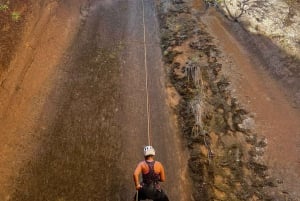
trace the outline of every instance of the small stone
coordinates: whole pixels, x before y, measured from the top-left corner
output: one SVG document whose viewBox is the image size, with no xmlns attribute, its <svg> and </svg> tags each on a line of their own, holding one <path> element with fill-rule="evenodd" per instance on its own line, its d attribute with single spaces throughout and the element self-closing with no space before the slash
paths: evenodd
<svg viewBox="0 0 300 201">
<path fill-rule="evenodd" d="M 255 122 L 254 119 L 253 119 L 249 117 L 245 119 L 244 119 L 241 124 L 238 124 L 238 128 L 242 131 L 249 131 L 254 130 L 255 126 Z"/>
<path fill-rule="evenodd" d="M 181 4 L 185 2 L 182 0 L 174 0 L 174 4 Z"/>
<path fill-rule="evenodd" d="M 221 108 L 220 107 L 217 111 L 219 112 L 217 113 L 224 114 L 224 110 Z"/>
</svg>

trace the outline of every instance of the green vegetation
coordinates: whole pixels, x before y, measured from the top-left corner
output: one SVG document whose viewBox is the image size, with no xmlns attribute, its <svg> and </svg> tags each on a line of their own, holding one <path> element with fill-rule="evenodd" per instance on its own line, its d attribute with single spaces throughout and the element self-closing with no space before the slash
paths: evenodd
<svg viewBox="0 0 300 201">
<path fill-rule="evenodd" d="M 0 12 L 4 12 L 10 10 L 12 10 L 9 5 L 11 3 L 8 1 L 5 2 L 7 3 L 1 3 L 0 1 Z M 11 19 L 16 22 L 20 20 L 21 16 L 21 14 L 20 13 L 16 11 L 12 11 L 10 15 L 11 15 Z"/>
<path fill-rule="evenodd" d="M 0 4 L 0 11 L 5 11 L 9 9 L 7 8 L 9 8 L 7 4 Z"/>
<path fill-rule="evenodd" d="M 15 56 L 17 47 L 21 39 L 25 25 L 25 17 L 32 4 L 33 1 L 25 0 L 0 0 L 0 42 L 0 77 L 3 72 L 10 68 L 10 64 L 12 60 Z"/>
<path fill-rule="evenodd" d="M 15 11 L 13 11 L 11 15 L 13 21 L 19 21 L 21 17 L 20 13 Z"/>
<path fill-rule="evenodd" d="M 222 1 L 223 0 L 204 0 L 205 4 L 210 7 L 211 6 L 217 7 Z"/>
<path fill-rule="evenodd" d="M 284 0 L 290 5 L 299 4 L 300 2 L 299 0 Z"/>
</svg>

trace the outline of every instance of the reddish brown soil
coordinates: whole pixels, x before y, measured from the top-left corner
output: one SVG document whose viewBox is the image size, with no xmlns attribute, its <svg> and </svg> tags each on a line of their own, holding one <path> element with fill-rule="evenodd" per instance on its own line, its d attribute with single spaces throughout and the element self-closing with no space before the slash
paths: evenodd
<svg viewBox="0 0 300 201">
<path fill-rule="evenodd" d="M 0 109 L 1 113 L 0 134 L 0 186 L 0 199 L 5 200 L 10 198 L 8 191 L 13 182 L 12 179 L 34 154 L 37 147 L 40 135 L 33 130 L 36 124 L 46 97 L 51 87 L 50 81 L 58 61 L 63 55 L 63 53 L 77 28 L 80 21 L 78 11 L 81 3 L 77 2 L 72 5 L 62 5 L 58 6 L 57 2 L 47 3 L 43 1 L 37 1 L 30 5 L 23 1 L 9 1 L 18 8 L 22 8 L 30 12 L 23 15 L 19 23 L 20 27 L 14 28 L 15 24 L 10 24 L 11 20 L 7 18 L 6 25 L 11 25 L 9 32 L 5 32 L 1 37 L 6 38 L 23 39 L 1 44 L 8 50 L 0 53 L 7 56 L 4 60 L 5 64 L 10 65 L 2 69 L 0 80 L 1 85 L 0 92 Z M 14 32 L 20 30 L 25 25 L 23 32 Z"/>
<path fill-rule="evenodd" d="M 7 69 L 11 60 L 15 54 L 22 35 L 25 22 L 27 16 L 30 11 L 31 3 L 27 0 L 13 0 L 8 3 L 6 8 L 3 7 L 3 10 L 0 10 L 0 67 L 0 76 L 3 71 Z M 21 17 L 18 19 L 13 19 L 12 14 L 14 12 L 18 13 Z M 6 5 L 5 1 L 0 1 L 0 5 Z"/>
</svg>

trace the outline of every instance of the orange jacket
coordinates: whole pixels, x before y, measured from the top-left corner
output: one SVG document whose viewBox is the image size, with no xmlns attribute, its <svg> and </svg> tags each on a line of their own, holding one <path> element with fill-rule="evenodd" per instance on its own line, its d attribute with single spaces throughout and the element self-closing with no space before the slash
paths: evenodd
<svg viewBox="0 0 300 201">
<path fill-rule="evenodd" d="M 149 172 L 149 168 L 146 162 L 145 161 L 141 161 L 137 166 L 134 172 L 133 176 L 135 184 L 137 187 L 140 183 L 139 182 L 139 176 L 142 172 L 142 174 L 147 174 Z M 156 161 L 155 160 L 154 168 L 154 172 L 160 175 L 160 181 L 163 182 L 164 182 L 166 178 L 165 175 L 164 167 L 163 166 L 160 162 Z M 150 160 L 149 162 L 151 162 Z"/>
</svg>

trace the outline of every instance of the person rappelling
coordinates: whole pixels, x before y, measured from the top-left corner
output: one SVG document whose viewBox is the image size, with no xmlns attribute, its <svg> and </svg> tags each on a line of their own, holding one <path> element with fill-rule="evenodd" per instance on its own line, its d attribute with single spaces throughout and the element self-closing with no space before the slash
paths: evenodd
<svg viewBox="0 0 300 201">
<path fill-rule="evenodd" d="M 139 201 L 142 200 L 150 199 L 154 201 L 169 201 L 168 197 L 162 189 L 159 183 L 160 182 L 164 182 L 166 179 L 164 168 L 162 164 L 158 161 L 154 161 L 155 152 L 154 148 L 151 146 L 146 146 L 144 149 L 144 156 L 145 160 L 138 163 L 133 175 L 133 178 L 136 188 L 137 191 L 134 198 Z M 139 175 L 142 174 L 142 182 L 139 181 Z"/>
</svg>

